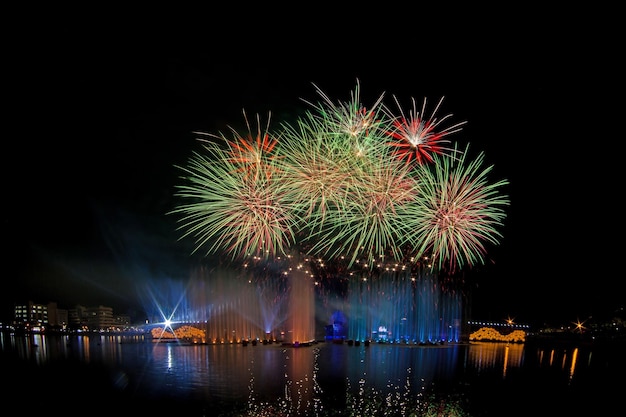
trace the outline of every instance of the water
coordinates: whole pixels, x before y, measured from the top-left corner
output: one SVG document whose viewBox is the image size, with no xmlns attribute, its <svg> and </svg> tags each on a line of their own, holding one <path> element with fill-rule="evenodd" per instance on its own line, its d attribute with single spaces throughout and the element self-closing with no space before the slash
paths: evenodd
<svg viewBox="0 0 626 417">
<path fill-rule="evenodd" d="M 407 415 L 430 397 L 456 400 L 470 416 L 595 415 L 610 413 L 622 406 L 626 365 L 623 346 L 506 344 L 498 343 L 444 344 L 440 345 L 319 343 L 301 347 L 284 346 L 277 343 L 251 345 L 231 344 L 182 345 L 175 342 L 158 343 L 136 336 L 90 335 L 78 336 L 0 333 L 4 402 L 17 404 L 30 412 L 59 409 L 72 410 L 76 403 L 93 411 L 127 414 L 150 413 L 154 415 L 177 414 L 187 416 L 227 416 L 239 409 L 240 415 L 324 416 L 331 415 Z"/>
</svg>

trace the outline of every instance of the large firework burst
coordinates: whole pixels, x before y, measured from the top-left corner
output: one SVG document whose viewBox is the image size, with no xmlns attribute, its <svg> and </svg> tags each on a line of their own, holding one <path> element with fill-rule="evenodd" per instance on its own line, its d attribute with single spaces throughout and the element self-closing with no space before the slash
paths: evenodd
<svg viewBox="0 0 626 417">
<path fill-rule="evenodd" d="M 488 176 L 493 166 L 483 167 L 484 156 L 482 152 L 473 160 L 467 161 L 469 145 L 461 152 L 457 152 L 453 155 L 434 155 L 432 165 L 418 165 L 416 175 L 419 191 L 415 205 L 409 209 L 416 214 L 410 218 L 415 227 L 413 233 L 408 236 L 419 254 L 430 254 L 433 265 L 436 270 L 444 269 L 452 273 L 466 265 L 473 265 L 484 262 L 486 251 L 485 243 L 498 244 L 501 235 L 498 229 L 506 216 L 504 208 L 509 205 L 509 198 L 499 193 L 499 189 L 509 182 L 505 180 L 491 183 Z"/>
<path fill-rule="evenodd" d="M 260 123 L 255 137 L 248 125 L 247 135 L 241 135 L 232 129 L 233 140 L 222 135 L 210 136 L 218 141 L 205 141 L 205 154 L 195 153 L 184 171 L 186 185 L 178 187 L 177 196 L 189 202 L 179 206 L 173 213 L 183 214 L 181 228 L 196 239 L 197 248 L 206 247 L 207 253 L 226 252 L 234 257 L 251 255 L 278 256 L 289 254 L 295 250 L 319 257 L 345 257 L 349 263 L 372 264 L 382 258 L 392 263 L 433 255 L 433 268 L 452 271 L 484 261 L 485 243 L 497 244 L 500 235 L 497 230 L 506 216 L 502 208 L 509 200 L 498 191 L 507 181 L 489 183 L 487 176 L 491 168 L 482 169 L 483 155 L 468 163 L 465 152 L 444 145 L 448 135 L 460 131 L 461 122 L 446 128 L 435 117 L 440 101 L 430 117 L 424 117 L 425 101 L 421 112 L 417 112 L 414 101 L 407 117 L 394 96 L 400 115 L 396 116 L 382 104 L 383 94 L 369 108 L 360 103 L 360 86 L 358 81 L 349 101 L 333 101 L 316 86 L 320 99 L 293 124 L 283 123 L 279 135 L 270 135 L 269 126 L 261 132 Z"/>
<path fill-rule="evenodd" d="M 295 127 L 285 124 L 281 143 L 282 167 L 294 181 L 290 185 L 291 200 L 295 207 L 302 207 L 300 216 L 306 219 L 302 241 L 311 253 L 328 257 L 347 256 L 352 264 L 358 257 L 369 263 L 389 252 L 395 257 L 400 257 L 396 234 L 403 229 L 400 206 L 406 204 L 415 196 L 409 168 L 388 157 L 388 148 L 385 142 L 387 126 L 385 116 L 382 111 L 381 96 L 369 108 L 360 103 L 360 91 L 358 83 L 348 102 L 333 102 L 318 88 L 322 101 L 312 105 L 314 111 L 299 119 Z"/>
<path fill-rule="evenodd" d="M 288 195 L 280 189 L 286 183 L 281 170 L 276 168 L 274 149 L 277 140 L 272 138 L 267 129 L 261 132 L 260 121 L 257 115 L 257 133 L 254 137 L 244 111 L 248 131 L 243 136 L 231 127 L 232 140 L 222 134 L 209 136 L 220 141 L 203 140 L 204 154 L 194 153 L 186 167 L 180 167 L 186 174 L 183 178 L 186 184 L 178 187 L 178 196 L 191 202 L 179 205 L 172 213 L 182 214 L 181 223 L 186 231 L 182 237 L 193 236 L 196 243 L 196 251 L 203 247 L 207 247 L 207 255 L 221 251 L 232 254 L 232 259 L 249 255 L 269 256 L 278 253 L 285 253 L 295 242 L 294 228 L 296 219 L 283 198 Z"/>
</svg>

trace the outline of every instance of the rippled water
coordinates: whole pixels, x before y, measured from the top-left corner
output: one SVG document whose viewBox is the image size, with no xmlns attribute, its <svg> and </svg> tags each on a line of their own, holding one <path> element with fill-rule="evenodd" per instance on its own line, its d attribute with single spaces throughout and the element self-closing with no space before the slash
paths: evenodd
<svg viewBox="0 0 626 417">
<path fill-rule="evenodd" d="M 19 335 L 3 333 L 0 337 L 4 378 L 13 382 L 9 398 L 40 398 L 37 403 L 43 407 L 65 398 L 80 398 L 94 401 L 101 410 L 132 405 L 157 414 L 184 410 L 187 415 L 228 415 L 234 410 L 248 410 L 271 404 L 294 415 L 374 415 L 365 403 L 382 399 L 376 415 L 401 415 L 431 395 L 460 398 L 466 411 L 473 416 L 525 415 L 551 413 L 574 415 L 593 415 L 616 406 L 624 393 L 625 363 L 621 349 L 592 346 L 541 346 L 525 344 L 482 343 L 429 346 L 380 344 L 360 345 L 320 343 L 298 348 L 276 344 L 244 346 L 240 344 L 181 345 L 175 342 L 156 343 L 139 336 L 65 336 Z M 361 407 L 361 414 L 345 410 Z"/>
</svg>

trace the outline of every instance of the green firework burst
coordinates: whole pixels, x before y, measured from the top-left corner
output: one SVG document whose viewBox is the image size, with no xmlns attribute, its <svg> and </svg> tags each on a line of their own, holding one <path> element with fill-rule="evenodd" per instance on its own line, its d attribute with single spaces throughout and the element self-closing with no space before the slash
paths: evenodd
<svg viewBox="0 0 626 417">
<path fill-rule="evenodd" d="M 417 112 L 413 108 L 408 119 L 401 108 L 397 118 L 382 104 L 383 94 L 368 108 L 360 103 L 360 86 L 358 81 L 349 101 L 334 102 L 316 87 L 321 99 L 292 124 L 284 123 L 277 135 L 270 134 L 269 125 L 262 131 L 257 117 L 258 127 L 254 135 L 246 118 L 247 131 L 244 136 L 231 128 L 232 137 L 208 135 L 211 140 L 203 140 L 203 153 L 194 153 L 187 166 L 181 168 L 185 174 L 176 195 L 185 202 L 171 212 L 179 215 L 183 237 L 194 237 L 197 249 L 204 248 L 209 253 L 227 252 L 234 258 L 254 255 L 279 256 L 298 251 L 317 257 L 346 258 L 349 265 L 405 261 L 431 256 L 433 269 L 452 271 L 483 262 L 487 244 L 498 244 L 501 236 L 498 230 L 506 216 L 503 208 L 509 204 L 508 197 L 499 192 L 508 181 L 489 182 L 491 167 L 483 168 L 484 154 L 470 161 L 466 151 L 440 147 L 437 141 L 460 129 L 460 123 L 437 133 L 434 115 L 429 120 L 428 146 L 418 151 L 424 157 L 409 159 L 407 152 L 417 152 L 406 145 L 406 153 L 398 152 L 398 146 L 389 142 L 389 138 L 405 139 L 400 133 L 422 132 Z"/>
<path fill-rule="evenodd" d="M 466 264 L 471 265 L 483 263 L 486 250 L 485 243 L 498 244 L 501 235 L 498 230 L 506 216 L 504 208 L 510 204 L 508 197 L 500 193 L 501 188 L 509 183 L 505 180 L 490 182 L 488 177 L 494 166 L 483 167 L 484 157 L 482 151 L 475 159 L 467 161 L 469 144 L 463 152 L 455 152 L 455 156 L 445 155 L 434 155 L 434 164 L 420 165 L 416 168 L 419 192 L 417 203 L 412 209 L 416 215 L 409 217 L 414 225 L 412 234 L 408 235 L 412 245 L 417 249 L 418 256 L 430 254 L 434 268 L 438 270 L 445 269 L 452 272 Z"/>
</svg>

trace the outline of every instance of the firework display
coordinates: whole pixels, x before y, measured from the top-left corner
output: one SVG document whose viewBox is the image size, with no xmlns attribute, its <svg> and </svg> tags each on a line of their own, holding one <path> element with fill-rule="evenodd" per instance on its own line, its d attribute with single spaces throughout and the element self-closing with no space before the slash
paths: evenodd
<svg viewBox="0 0 626 417">
<path fill-rule="evenodd" d="M 227 253 L 233 259 L 260 256 L 265 258 L 297 253 L 325 259 L 345 257 L 350 265 L 360 262 L 370 265 L 380 261 L 405 263 L 428 256 L 434 272 L 446 271 L 452 273 L 466 266 L 484 263 L 487 243 L 497 245 L 501 236 L 498 230 L 506 217 L 504 209 L 509 203 L 508 197 L 499 191 L 508 181 L 488 182 L 492 166 L 485 167 L 483 154 L 470 161 L 467 149 L 450 142 L 448 136 L 461 130 L 463 122 L 445 126 L 451 115 L 438 119 L 436 115 L 443 98 L 438 103 L 430 116 L 426 116 L 426 99 L 418 112 L 413 98 L 410 112 L 403 111 L 395 95 L 396 112 L 383 104 L 383 94 L 368 108 L 361 103 L 359 80 L 349 101 L 333 101 L 316 85 L 319 102 L 307 102 L 311 108 L 293 123 L 281 122 L 276 132 L 270 131 L 269 117 L 264 130 L 258 115 L 254 132 L 244 111 L 247 131 L 242 134 L 231 128 L 231 136 L 207 134 L 202 139 L 204 153 L 194 153 L 184 170 L 183 185 L 178 186 L 176 195 L 184 201 L 172 213 L 179 215 L 184 238 L 194 237 L 197 250 L 204 250 L 206 254 Z"/>
<path fill-rule="evenodd" d="M 266 131 L 260 131 L 260 120 L 257 116 L 258 131 L 254 137 L 244 111 L 248 128 L 247 136 L 240 136 L 233 129 L 234 139 L 229 141 L 224 135 L 219 143 L 209 140 L 203 140 L 204 154 L 195 153 L 184 170 L 187 174 L 188 184 L 180 186 L 178 196 L 193 201 L 180 207 L 176 212 L 184 213 L 182 221 L 188 230 L 185 235 L 194 235 L 197 245 L 196 249 L 207 246 L 207 254 L 219 251 L 231 254 L 233 258 L 239 258 L 244 254 L 263 253 L 267 255 L 285 253 L 295 240 L 298 213 L 290 209 L 288 195 L 282 191 L 288 181 L 287 172 L 276 168 L 273 151 L 277 141 Z"/>
<path fill-rule="evenodd" d="M 270 114 L 264 128 L 258 115 L 254 128 L 244 111 L 246 132 L 230 128 L 230 134 L 202 134 L 202 152 L 194 153 L 186 166 L 180 168 L 184 174 L 176 194 L 182 203 L 170 213 L 178 215 L 183 238 L 193 238 L 196 250 L 208 255 L 230 255 L 234 274 L 218 273 L 202 278 L 213 284 L 209 288 L 238 288 L 225 294 L 208 291 L 193 309 L 205 323 L 212 340 L 234 340 L 238 334 L 255 340 L 273 335 L 283 342 L 297 343 L 319 338 L 316 323 L 324 323 L 325 338 L 368 340 L 396 343 L 428 343 L 457 342 L 460 338 L 464 295 L 462 270 L 485 262 L 488 245 L 498 245 L 508 197 L 499 191 L 508 181 L 490 182 L 491 166 L 484 166 L 484 154 L 471 159 L 468 148 L 449 141 L 449 135 L 460 131 L 464 122 L 448 125 L 451 115 L 439 119 L 436 114 L 443 100 L 426 116 L 426 99 L 419 112 L 413 99 L 410 111 L 404 112 L 395 96 L 396 113 L 384 105 L 382 94 L 369 106 L 362 105 L 359 81 L 348 100 L 335 102 L 314 84 L 319 97 L 295 122 L 280 122 L 276 131 L 270 130 Z"/>
</svg>

